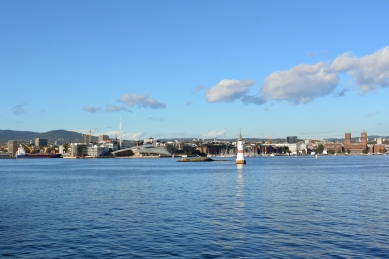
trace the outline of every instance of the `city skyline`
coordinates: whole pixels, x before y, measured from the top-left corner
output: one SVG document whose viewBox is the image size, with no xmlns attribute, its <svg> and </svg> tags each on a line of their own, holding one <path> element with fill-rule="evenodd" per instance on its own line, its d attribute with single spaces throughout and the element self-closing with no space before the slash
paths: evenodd
<svg viewBox="0 0 389 259">
<path fill-rule="evenodd" d="M 311 2 L 205 1 L 188 2 L 170 1 L 115 1 L 108 4 L 102 1 L 32 2 L 1 1 L 0 6 L 1 34 L 4 40 L 0 42 L 1 68 L 0 87 L 5 94 L 0 107 L 0 119 L 1 129 L 21 130 L 43 132 L 54 129 L 98 129 L 98 134 L 119 135 L 119 123 L 121 115 L 125 139 L 160 138 L 237 138 L 241 127 L 243 138 L 283 138 L 297 136 L 302 139 L 328 138 L 343 138 L 346 131 L 356 135 L 365 130 L 371 135 L 389 135 L 388 109 L 385 105 L 389 96 L 389 36 L 384 30 L 389 21 L 387 13 L 389 1 L 358 1 L 353 3 L 329 1 L 322 3 Z"/>
</svg>

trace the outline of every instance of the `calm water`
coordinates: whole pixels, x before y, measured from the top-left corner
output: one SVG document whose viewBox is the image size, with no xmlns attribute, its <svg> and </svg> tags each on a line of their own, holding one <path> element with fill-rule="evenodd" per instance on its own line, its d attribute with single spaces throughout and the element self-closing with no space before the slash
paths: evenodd
<svg viewBox="0 0 389 259">
<path fill-rule="evenodd" d="M 0 160 L 0 257 L 29 258 L 266 258 L 389 258 L 389 156 L 361 156 L 356 157 L 321 157 L 317 160 L 312 157 L 270 157 L 248 158 L 247 165 L 239 167 L 233 161 L 206 163 L 178 163 L 171 159 L 74 159 Z"/>
</svg>

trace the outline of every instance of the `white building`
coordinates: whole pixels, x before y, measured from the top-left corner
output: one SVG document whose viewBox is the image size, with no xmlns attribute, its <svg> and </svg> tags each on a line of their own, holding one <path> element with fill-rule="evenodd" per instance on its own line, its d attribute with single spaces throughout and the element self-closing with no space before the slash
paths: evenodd
<svg viewBox="0 0 389 259">
<path fill-rule="evenodd" d="M 103 156 L 107 154 L 109 150 L 106 146 L 102 145 L 94 145 L 92 146 L 88 146 L 87 149 L 87 155 L 93 157 L 98 157 Z"/>
</svg>

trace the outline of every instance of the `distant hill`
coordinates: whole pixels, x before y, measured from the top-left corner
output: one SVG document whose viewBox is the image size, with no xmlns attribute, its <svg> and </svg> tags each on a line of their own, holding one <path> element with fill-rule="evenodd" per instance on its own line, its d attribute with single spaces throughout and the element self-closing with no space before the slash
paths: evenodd
<svg viewBox="0 0 389 259">
<path fill-rule="evenodd" d="M 0 131 L 0 144 L 4 144 L 10 140 L 15 140 L 21 143 L 29 143 L 31 139 L 33 141 L 38 138 L 48 139 L 48 143 L 53 143 L 57 140 L 62 140 L 63 139 L 65 143 L 83 143 L 83 137 L 81 133 L 63 130 L 54 130 L 42 133 L 27 131 L 2 130 Z M 92 137 L 92 141 L 97 141 L 98 137 Z"/>
</svg>

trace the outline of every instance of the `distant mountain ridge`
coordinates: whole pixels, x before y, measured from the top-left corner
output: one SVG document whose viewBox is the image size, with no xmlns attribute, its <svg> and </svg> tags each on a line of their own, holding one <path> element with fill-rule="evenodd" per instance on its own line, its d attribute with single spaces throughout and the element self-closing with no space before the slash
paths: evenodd
<svg viewBox="0 0 389 259">
<path fill-rule="evenodd" d="M 0 130 L 0 144 L 5 144 L 9 140 L 15 140 L 20 143 L 29 143 L 31 139 L 33 141 L 38 138 L 48 139 L 48 143 L 53 143 L 57 140 L 62 140 L 66 143 L 83 143 L 84 139 L 81 133 L 74 132 L 72 131 L 68 131 L 60 129 L 61 130 L 54 130 L 42 133 L 27 131 L 2 130 Z M 98 137 L 92 137 L 92 141 L 97 141 Z"/>
</svg>

